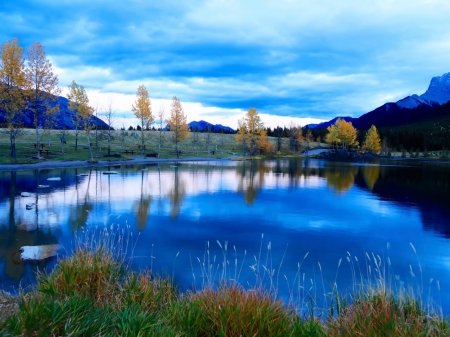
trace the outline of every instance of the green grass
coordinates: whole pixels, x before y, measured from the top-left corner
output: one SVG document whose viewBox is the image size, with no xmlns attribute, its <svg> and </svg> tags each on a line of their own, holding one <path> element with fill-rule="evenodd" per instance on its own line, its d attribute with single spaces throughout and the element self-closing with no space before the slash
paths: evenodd
<svg viewBox="0 0 450 337">
<path fill-rule="evenodd" d="M 95 160 L 124 160 L 143 157 L 145 154 L 157 152 L 159 139 L 159 131 L 145 131 L 145 139 L 146 149 L 143 154 L 137 146 L 141 144 L 140 131 L 118 131 L 113 131 L 113 139 L 111 143 L 111 154 L 118 153 L 122 157 L 104 157 L 107 153 L 107 140 L 103 137 L 98 139 L 97 146 L 92 146 L 93 155 Z M 242 154 L 242 146 L 236 143 L 235 134 L 211 134 L 210 151 L 209 155 L 206 140 L 207 134 L 200 132 L 197 143 L 193 143 L 193 133 L 189 133 L 189 138 L 179 145 L 183 157 L 198 157 L 216 159 L 226 158 L 234 154 Z M 78 151 L 75 151 L 75 131 L 67 131 L 63 154 L 60 139 L 60 131 L 54 130 L 42 137 L 41 142 L 50 153 L 40 153 L 46 160 L 59 161 L 90 160 L 90 156 L 86 134 L 80 133 L 78 141 Z M 35 129 L 23 129 L 16 141 L 17 163 L 28 164 L 40 161 L 31 157 L 38 155 L 34 146 L 36 142 Z M 10 155 L 10 148 L 9 137 L 5 129 L 0 129 L 0 164 L 12 163 L 13 159 Z M 161 158 L 176 158 L 174 153 L 175 145 L 172 140 L 172 132 L 165 132 L 161 154 Z M 282 155 L 289 154 L 288 143 L 285 139 L 281 151 Z M 92 132 L 90 138 L 91 143 L 95 143 L 95 132 Z M 311 143 L 311 147 L 326 146 L 325 144 Z M 272 144 L 276 144 L 276 138 L 267 137 Z M 126 154 L 124 150 L 133 150 L 135 154 Z M 305 142 L 302 149 L 307 149 Z"/>
<path fill-rule="evenodd" d="M 80 247 L 73 256 L 60 261 L 57 267 L 49 275 L 39 274 L 36 287 L 32 290 L 14 297 L 3 294 L 0 298 L 0 305 L 4 299 L 11 305 L 7 315 L 0 315 L 0 334 L 4 336 L 245 336 L 450 336 L 449 321 L 434 311 L 425 311 L 420 302 L 410 294 L 394 294 L 381 283 L 378 287 L 355 292 L 352 302 L 346 302 L 347 297 L 335 294 L 334 300 L 330 307 L 318 314 L 311 313 L 305 316 L 299 314 L 295 306 L 282 303 L 273 293 L 258 287 L 247 290 L 232 281 L 222 282 L 216 287 L 206 285 L 201 289 L 180 293 L 170 278 L 154 275 L 149 269 L 138 273 L 130 270 L 125 260 L 100 244 L 94 244 L 92 248 Z"/>
</svg>

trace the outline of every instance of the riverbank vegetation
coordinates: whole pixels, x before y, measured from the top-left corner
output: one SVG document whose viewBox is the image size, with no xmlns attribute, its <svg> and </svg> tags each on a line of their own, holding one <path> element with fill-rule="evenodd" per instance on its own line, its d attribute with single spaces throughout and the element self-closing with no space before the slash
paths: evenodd
<svg viewBox="0 0 450 337">
<path fill-rule="evenodd" d="M 300 312 L 294 303 L 285 304 L 276 297 L 276 291 L 267 291 L 262 287 L 246 289 L 231 280 L 225 280 L 215 285 L 205 284 L 203 288 L 180 293 L 171 278 L 153 274 L 151 270 L 132 272 L 124 259 L 115 258 L 111 252 L 100 246 L 95 249 L 81 248 L 72 256 L 60 261 L 58 266 L 49 275 L 38 274 L 36 288 L 12 297 L 4 293 L 0 294 L 0 305 L 3 309 L 0 318 L 0 333 L 5 336 L 209 336 L 450 336 L 449 321 L 431 308 L 423 308 L 421 301 L 408 292 L 392 292 L 380 277 L 375 288 L 360 288 L 348 297 L 338 293 L 337 289 L 330 295 L 331 307 L 318 310 L 314 308 L 309 312 Z M 314 297 L 307 301 L 315 302 Z"/>
</svg>

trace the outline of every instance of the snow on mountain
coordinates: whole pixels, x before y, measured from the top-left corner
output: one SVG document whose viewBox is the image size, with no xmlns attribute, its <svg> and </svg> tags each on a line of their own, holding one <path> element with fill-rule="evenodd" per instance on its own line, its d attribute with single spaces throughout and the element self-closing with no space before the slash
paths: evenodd
<svg viewBox="0 0 450 337">
<path fill-rule="evenodd" d="M 428 90 L 423 94 L 420 97 L 430 105 L 434 105 L 438 104 L 441 105 L 450 101 L 450 73 L 447 73 L 441 76 L 433 77 L 430 83 Z"/>
<path fill-rule="evenodd" d="M 396 102 L 399 107 L 409 109 L 413 109 L 423 104 L 431 106 L 437 105 L 441 105 L 450 101 L 450 73 L 447 73 L 441 76 L 433 77 L 427 90 L 425 93 L 419 96 L 415 94 L 411 96 L 408 96 Z"/>
</svg>

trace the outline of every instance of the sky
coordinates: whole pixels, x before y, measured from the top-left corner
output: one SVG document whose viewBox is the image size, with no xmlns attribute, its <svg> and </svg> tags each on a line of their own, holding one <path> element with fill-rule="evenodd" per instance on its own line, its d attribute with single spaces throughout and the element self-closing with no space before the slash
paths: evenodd
<svg viewBox="0 0 450 337">
<path fill-rule="evenodd" d="M 328 120 L 336 116 L 359 116 L 387 102 L 397 101 L 409 95 L 425 93 L 432 77 L 450 72 L 450 1 L 446 0 L 297 0 L 233 0 L 147 1 L 63 0 L 31 1 L 1 0 L 0 5 L 0 44 L 17 37 L 25 49 L 38 40 L 46 49 L 65 95 L 69 84 L 74 80 L 85 87 L 92 105 L 103 112 L 110 104 L 116 116 L 116 126 L 137 125 L 131 109 L 139 85 L 145 85 L 149 92 L 154 114 L 162 108 L 169 116 L 172 97 L 178 96 L 189 121 L 198 120 L 235 127 L 248 109 L 255 106 L 266 126 L 287 125 L 291 122 L 302 125 Z"/>
</svg>

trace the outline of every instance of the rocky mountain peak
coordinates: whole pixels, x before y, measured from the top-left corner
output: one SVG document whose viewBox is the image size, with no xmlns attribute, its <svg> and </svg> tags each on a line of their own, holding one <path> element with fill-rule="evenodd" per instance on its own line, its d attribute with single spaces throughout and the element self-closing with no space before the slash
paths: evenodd
<svg viewBox="0 0 450 337">
<path fill-rule="evenodd" d="M 446 73 L 446 74 L 432 78 L 429 86 L 426 92 L 420 96 L 423 100 L 427 101 L 430 105 L 437 104 L 443 104 L 450 101 L 450 73 Z"/>
</svg>

